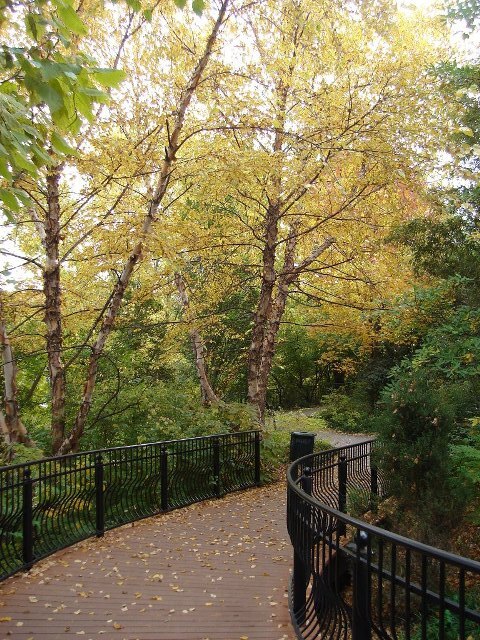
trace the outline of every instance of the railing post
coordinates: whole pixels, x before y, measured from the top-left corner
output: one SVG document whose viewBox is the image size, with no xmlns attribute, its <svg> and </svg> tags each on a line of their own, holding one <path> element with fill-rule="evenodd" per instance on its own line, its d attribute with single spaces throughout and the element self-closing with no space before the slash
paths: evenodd
<svg viewBox="0 0 480 640">
<path fill-rule="evenodd" d="M 355 538 L 356 550 L 354 565 L 352 591 L 352 640 L 371 640 L 372 635 L 369 614 L 369 605 L 371 594 L 369 590 L 369 586 L 367 566 L 366 546 L 368 541 L 368 535 L 365 531 L 359 530 Z"/>
<path fill-rule="evenodd" d="M 304 467 L 304 474 L 301 480 L 301 485 L 304 492 L 311 496 L 312 495 L 313 481 L 312 475 L 312 471 L 310 467 Z M 309 507 L 311 505 L 306 505 Z"/>
<path fill-rule="evenodd" d="M 255 435 L 255 483 L 257 487 L 261 485 L 261 463 L 260 440 L 260 432 L 256 430 Z"/>
<path fill-rule="evenodd" d="M 22 551 L 22 557 L 24 564 L 24 568 L 29 569 L 33 563 L 33 482 L 30 468 L 25 468 L 23 476 L 23 502 L 22 525 L 23 538 Z"/>
<path fill-rule="evenodd" d="M 105 528 L 105 516 L 104 493 L 104 468 L 102 454 L 97 454 L 95 462 L 95 483 L 96 505 L 96 536 L 101 538 L 104 534 Z"/>
<path fill-rule="evenodd" d="M 297 624 L 302 624 L 305 620 L 306 588 L 305 589 L 306 579 L 306 575 L 305 566 L 299 553 L 294 549 L 293 578 L 293 610 Z"/>
<path fill-rule="evenodd" d="M 376 465 L 371 465 L 370 470 L 371 470 L 370 485 L 370 509 L 374 508 L 377 496 L 378 496 L 378 471 Z"/>
<path fill-rule="evenodd" d="M 221 490 L 220 467 L 220 443 L 217 437 L 213 439 L 213 466 L 214 488 L 214 495 L 217 497 L 221 497 Z"/>
<path fill-rule="evenodd" d="M 297 623 L 302 625 L 305 621 L 306 615 L 305 604 L 306 606 L 306 591 L 310 575 L 307 567 L 301 555 L 294 549 L 293 586 L 293 609 Z M 310 519 L 311 506 L 307 503 L 301 503 L 300 507 L 301 513 L 299 520 L 300 524 L 304 529 L 300 533 L 300 537 L 304 546 L 303 550 L 304 554 L 310 553 L 310 548 L 304 548 L 309 545 L 310 537 L 308 534 L 307 528 L 311 526 Z M 304 492 L 311 496 L 312 492 L 312 475 L 310 467 L 305 467 L 304 474 L 301 479 L 301 486 Z M 300 516 L 300 513 L 296 515 Z"/>
<path fill-rule="evenodd" d="M 347 481 L 348 465 L 346 456 L 340 456 L 338 467 L 338 510 L 345 513 L 347 505 Z M 346 535 L 346 527 L 345 523 L 339 522 L 338 525 L 339 535 Z"/>
<path fill-rule="evenodd" d="M 166 446 L 162 444 L 160 456 L 161 464 L 161 510 L 166 512 L 169 508 L 168 483 L 168 452 Z"/>
</svg>

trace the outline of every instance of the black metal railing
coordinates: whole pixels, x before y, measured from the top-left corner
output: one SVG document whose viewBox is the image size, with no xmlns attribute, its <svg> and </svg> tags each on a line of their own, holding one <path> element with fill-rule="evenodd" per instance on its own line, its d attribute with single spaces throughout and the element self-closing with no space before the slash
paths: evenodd
<svg viewBox="0 0 480 640">
<path fill-rule="evenodd" d="M 290 597 L 290 610 L 297 637 L 301 639 L 369 640 L 375 638 L 394 640 L 480 640 L 480 562 L 458 556 L 381 529 L 348 514 L 353 511 L 363 514 L 388 494 L 388 479 L 379 474 L 370 457 L 376 446 L 373 440 L 362 444 L 335 449 L 304 457 L 294 462 L 288 470 L 288 528 L 294 551 L 294 567 Z"/>
<path fill-rule="evenodd" d="M 221 496 L 226 493 L 260 484 L 260 432 L 249 431 L 93 451 L 0 468 L 0 580 L 9 576 L 58 550 L 94 535 L 101 536 L 105 531 L 127 523 L 203 500 Z"/>
</svg>

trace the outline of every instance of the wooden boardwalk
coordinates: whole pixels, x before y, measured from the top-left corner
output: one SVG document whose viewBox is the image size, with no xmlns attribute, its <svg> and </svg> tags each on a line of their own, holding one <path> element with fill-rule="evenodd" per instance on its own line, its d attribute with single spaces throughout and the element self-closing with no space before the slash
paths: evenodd
<svg viewBox="0 0 480 640">
<path fill-rule="evenodd" d="M 282 484 L 229 495 L 220 500 L 201 503 L 109 532 L 102 539 L 91 539 L 54 555 L 35 566 L 28 574 L 20 574 L 0 584 L 0 639 L 5 640 L 47 640 L 71 638 L 133 640 L 290 640 L 294 638 L 288 613 L 287 594 L 292 554 L 285 526 L 285 489 Z"/>
</svg>

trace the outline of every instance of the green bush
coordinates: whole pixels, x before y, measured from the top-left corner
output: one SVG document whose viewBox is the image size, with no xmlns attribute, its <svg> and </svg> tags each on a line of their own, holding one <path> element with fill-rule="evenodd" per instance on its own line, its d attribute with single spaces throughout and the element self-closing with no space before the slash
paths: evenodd
<svg viewBox="0 0 480 640">
<path fill-rule="evenodd" d="M 427 621 L 426 632 L 426 636 L 422 635 L 421 623 L 414 629 L 410 640 L 421 640 L 425 637 L 426 640 L 437 640 L 440 636 L 440 628 L 439 621 L 437 616 L 430 616 Z M 445 613 L 445 621 L 444 636 L 445 640 L 458 640 L 460 637 L 460 629 L 459 616 L 447 610 Z M 466 593 L 466 606 L 471 609 L 476 610 L 480 607 L 480 593 L 477 588 Z M 477 624 L 467 620 L 465 624 L 465 637 L 468 640 L 480 640 L 480 630 Z M 458 597 L 454 594 L 449 594 L 449 598 L 458 602 Z M 400 639 L 404 640 L 403 634 Z"/>
<path fill-rule="evenodd" d="M 319 414 L 325 421 L 328 427 L 334 430 L 349 433 L 371 432 L 371 409 L 367 402 L 348 395 L 345 393 L 337 390 L 327 395 L 322 398 L 322 405 L 319 410 Z"/>
<path fill-rule="evenodd" d="M 450 455 L 453 469 L 459 483 L 463 485 L 467 494 L 470 499 L 472 510 L 469 518 L 476 526 L 480 525 L 480 502 L 478 498 L 480 486 L 480 434 L 479 432 L 480 418 L 473 418 L 470 422 L 472 426 L 472 430 L 466 433 L 464 437 L 450 446 Z"/>
<path fill-rule="evenodd" d="M 388 479 L 390 492 L 399 502 L 399 512 L 410 512 L 418 530 L 412 532 L 427 542 L 436 543 L 444 536 L 443 544 L 448 537 L 448 533 L 458 522 L 472 498 L 471 486 L 463 481 L 457 472 L 458 468 L 452 457 L 451 444 L 452 437 L 474 390 L 468 381 L 444 383 L 422 367 L 412 367 L 410 362 L 406 361 L 396 368 L 394 377 L 383 393 L 381 410 L 375 420 L 375 428 L 379 435 L 380 453 L 378 462 Z"/>
<path fill-rule="evenodd" d="M 362 488 L 350 488 L 347 493 L 347 511 L 349 515 L 360 519 L 364 514 L 372 509 L 376 509 L 378 500 L 372 496 L 370 492 Z"/>
<path fill-rule="evenodd" d="M 3 442 L 0 446 L 0 466 L 5 466 L 11 464 L 15 464 L 26 463 L 38 460 L 44 457 L 44 453 L 40 448 L 34 447 L 28 447 L 22 444 L 18 444 L 6 446 Z"/>
<path fill-rule="evenodd" d="M 325 421 L 318 411 L 311 415 L 307 415 L 301 410 L 296 410 L 292 411 L 284 411 L 272 412 L 267 418 L 266 423 L 269 430 L 278 430 L 290 432 L 295 431 L 305 431 L 317 433 L 325 429 L 327 425 Z"/>
<path fill-rule="evenodd" d="M 224 431 L 234 432 L 241 431 L 246 431 L 258 429 L 259 425 L 256 410 L 253 406 L 241 403 L 222 403 L 205 410 L 206 415 L 219 421 L 223 426 Z"/>
<path fill-rule="evenodd" d="M 255 412 L 248 405 L 239 403 L 224 403 L 206 408 L 201 405 L 197 385 L 183 380 L 171 382 L 159 382 L 154 385 L 139 386 L 136 390 L 136 401 L 127 409 L 114 418 L 98 421 L 94 427 L 86 430 L 82 445 L 83 450 L 192 437 L 228 432 L 248 430 L 258 428 Z"/>
</svg>

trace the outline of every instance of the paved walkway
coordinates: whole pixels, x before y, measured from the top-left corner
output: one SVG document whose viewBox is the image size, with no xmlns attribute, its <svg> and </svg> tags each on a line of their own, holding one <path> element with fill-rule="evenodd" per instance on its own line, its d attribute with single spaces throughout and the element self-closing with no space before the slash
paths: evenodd
<svg viewBox="0 0 480 640">
<path fill-rule="evenodd" d="M 290 623 L 287 602 L 287 589 L 292 556 L 285 525 L 285 486 L 277 485 L 230 495 L 220 500 L 204 502 L 109 532 L 102 539 L 91 539 L 54 555 L 38 564 L 27 574 L 20 574 L 0 584 L 0 639 L 5 640 L 49 640 L 70 638 L 132 640 L 292 640 L 294 636 Z"/>
<path fill-rule="evenodd" d="M 361 443 L 372 439 L 373 435 L 363 434 L 349 434 L 331 430 L 325 429 L 316 433 L 318 438 L 326 441 L 334 448 L 347 446 Z"/>
<path fill-rule="evenodd" d="M 351 433 L 341 432 L 329 429 L 322 429 L 316 432 L 317 437 L 328 442 L 334 448 L 347 446 L 364 442 L 373 438 L 375 436 L 362 433 Z M 299 409 L 298 412 L 308 417 L 312 417 L 319 413 L 320 407 L 306 407 L 308 408 Z"/>
</svg>

